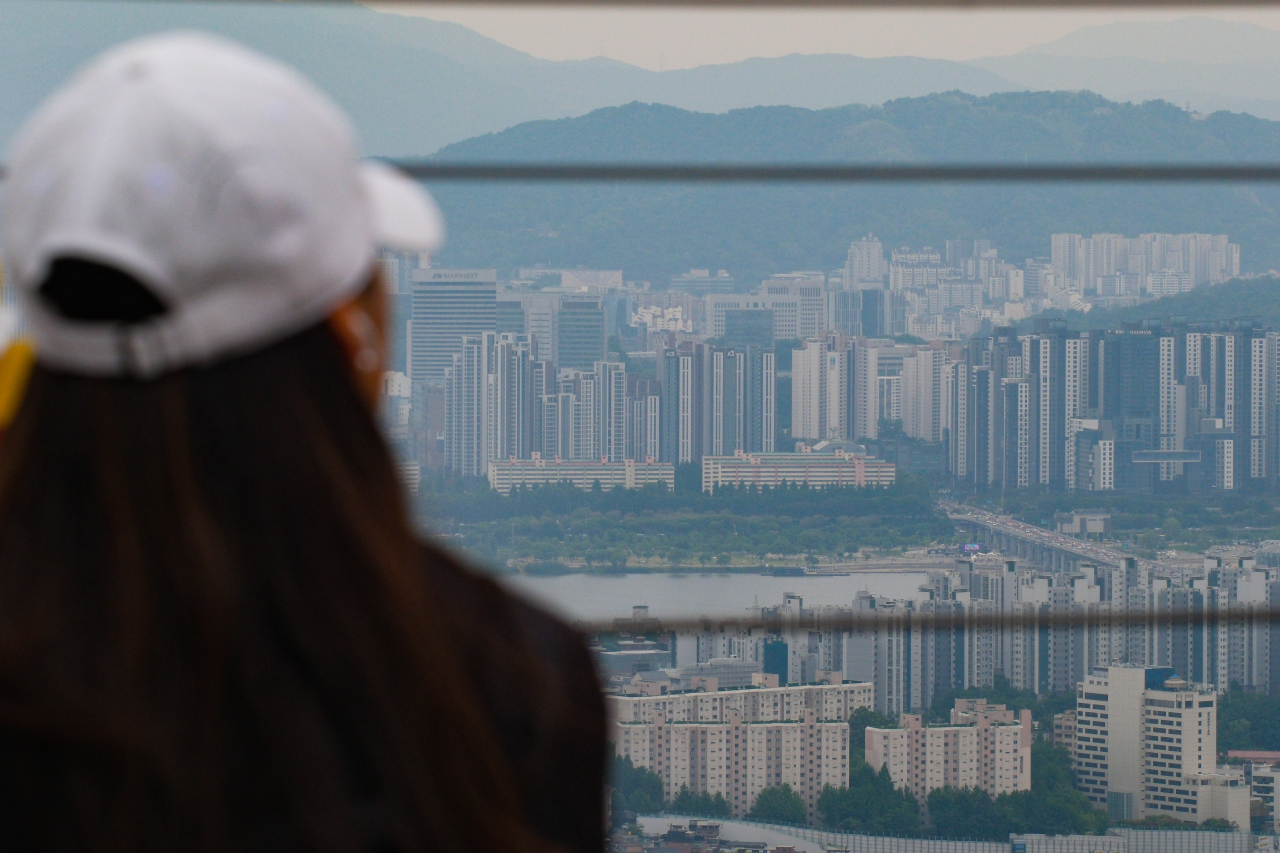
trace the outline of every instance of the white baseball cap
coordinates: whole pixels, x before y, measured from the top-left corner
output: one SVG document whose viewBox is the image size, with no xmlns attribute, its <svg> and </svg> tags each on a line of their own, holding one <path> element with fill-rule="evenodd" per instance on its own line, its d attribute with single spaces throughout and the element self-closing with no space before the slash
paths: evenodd
<svg viewBox="0 0 1280 853">
<path fill-rule="evenodd" d="M 379 249 L 431 252 L 443 241 L 443 221 L 433 201 L 420 186 L 383 165 L 360 161 L 354 132 L 340 109 L 296 71 L 232 43 L 200 33 L 173 33 L 132 41 L 99 57 L 44 103 L 18 133 L 9 158 L 9 177 L 0 208 L 0 230 L 11 281 L 19 288 L 40 361 L 58 369 L 89 375 L 150 377 L 182 367 L 207 363 L 265 346 L 312 325 L 366 286 Z M 148 288 L 168 310 L 137 325 L 69 320 L 37 293 L 55 261 L 62 257 L 90 261 L 120 269 Z"/>
</svg>

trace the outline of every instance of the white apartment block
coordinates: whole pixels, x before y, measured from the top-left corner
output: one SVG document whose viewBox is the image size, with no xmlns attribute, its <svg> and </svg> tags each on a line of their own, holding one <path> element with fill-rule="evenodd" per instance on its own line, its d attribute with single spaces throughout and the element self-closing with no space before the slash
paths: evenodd
<svg viewBox="0 0 1280 853">
<path fill-rule="evenodd" d="M 992 796 L 1030 789 L 1032 728 L 1030 712 L 1025 709 L 1016 715 L 1002 706 L 987 706 L 980 699 L 981 707 L 959 715 L 953 711 L 953 722 L 969 722 L 964 725 L 924 726 L 920 714 L 901 714 L 899 729 L 867 727 L 865 734 L 866 761 L 875 770 L 886 767 L 896 787 L 908 789 L 918 800 L 927 797 L 930 791 L 942 787 L 977 787 Z M 958 700 L 957 709 L 967 700 Z"/>
<path fill-rule="evenodd" d="M 711 492 L 718 486 L 727 485 L 772 488 L 787 483 L 810 487 L 841 486 L 890 486 L 896 480 L 896 465 L 882 460 L 837 450 L 833 453 L 747 453 L 739 451 L 733 456 L 704 456 L 702 463 L 702 491 Z"/>
<path fill-rule="evenodd" d="M 606 709 L 612 722 L 648 722 L 656 712 L 669 722 L 724 722 L 735 712 L 746 722 L 769 722 L 802 720 L 806 711 L 814 711 L 820 721 L 847 721 L 856 709 L 873 707 L 873 685 L 869 683 L 844 683 L 838 684 L 798 685 L 773 688 L 749 688 L 703 692 L 672 693 L 658 696 L 605 696 Z"/>
<path fill-rule="evenodd" d="M 1139 820 L 1162 813 L 1177 819 L 1198 822 L 1221 817 L 1246 830 L 1249 825 L 1249 794 L 1243 775 L 1216 766 L 1216 691 L 1210 687 L 1189 685 L 1175 675 L 1172 668 L 1115 665 L 1094 670 L 1077 689 L 1076 752 L 1077 788 L 1099 808 L 1107 810 L 1112 820 Z"/>
<path fill-rule="evenodd" d="M 1063 282 L 1072 291 L 1094 290 L 1105 291 L 1106 280 L 1135 278 L 1144 283 L 1151 295 L 1168 295 L 1203 285 L 1219 284 L 1239 275 L 1240 263 L 1240 245 L 1228 242 L 1227 235 L 1191 234 L 1144 234 L 1131 238 L 1118 234 L 1095 234 L 1090 237 L 1074 234 L 1054 234 L 1051 239 L 1051 263 L 1054 280 Z"/>
<path fill-rule="evenodd" d="M 684 785 L 693 793 L 723 794 L 737 819 L 747 816 L 762 789 L 788 784 L 804 800 L 811 820 L 815 816 L 818 797 L 825 786 L 847 787 L 849 770 L 849 727 L 846 720 L 820 721 L 816 710 L 806 709 L 800 719 L 793 721 L 747 722 L 739 711 L 728 711 L 728 718 L 718 722 L 669 722 L 662 710 L 655 711 L 648 721 L 617 722 L 613 728 L 616 753 L 657 774 L 663 779 L 664 797 L 673 798 Z"/>
<path fill-rule="evenodd" d="M 590 491 L 598 481 L 605 492 L 615 488 L 639 488 L 654 483 L 661 483 L 674 490 L 674 464 L 653 461 L 651 457 L 644 461 L 624 460 L 620 462 L 552 459 L 542 459 L 540 453 L 535 452 L 532 459 L 509 459 L 488 464 L 489 486 L 504 496 L 514 488 L 567 482 L 584 491 Z"/>
<path fill-rule="evenodd" d="M 862 289 L 870 285 L 877 288 L 882 286 L 885 268 L 882 242 L 868 234 L 866 237 L 852 243 L 848 252 L 844 280 L 846 289 Z"/>
</svg>

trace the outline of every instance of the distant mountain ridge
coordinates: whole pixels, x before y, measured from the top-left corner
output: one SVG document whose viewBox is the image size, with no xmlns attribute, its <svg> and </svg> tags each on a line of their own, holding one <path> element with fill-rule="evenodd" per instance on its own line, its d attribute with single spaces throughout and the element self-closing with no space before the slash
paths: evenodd
<svg viewBox="0 0 1280 853">
<path fill-rule="evenodd" d="M 533 263 L 623 269 L 627 277 L 658 281 L 691 267 L 728 269 L 744 283 L 775 272 L 842 267 L 850 240 L 872 231 L 889 245 L 939 245 L 946 239 L 992 239 L 1006 259 L 1047 256 L 1052 232 L 1225 232 L 1241 245 L 1245 270 L 1280 268 L 1280 189 L 1274 186 L 1042 185 L 851 186 L 799 185 L 732 186 L 655 184 L 646 186 L 441 184 L 433 188 L 450 222 L 452 239 L 441 255 L 441 263 L 510 267 Z M 445 147 L 437 159 L 454 161 L 901 162 L 1280 162 L 1280 122 L 1221 112 L 1199 119 L 1168 103 L 1121 104 L 1087 93 L 1000 93 L 980 98 L 956 92 L 888 102 L 880 107 L 850 106 L 816 111 L 789 107 L 752 108 L 713 115 L 642 103 L 603 109 L 579 118 L 533 122 Z"/>
<path fill-rule="evenodd" d="M 1248 112 L 1263 118 L 1280 119 L 1280 31 L 1247 24 L 1193 16 L 1172 21 L 1152 22 L 1120 22 L 1083 28 L 1068 35 L 1011 55 L 972 60 L 969 64 L 993 72 L 1025 89 L 1088 90 L 1119 101 L 1162 99 L 1206 113 L 1221 110 Z"/>
<path fill-rule="evenodd" d="M 1172 21 L 1123 21 L 1084 27 L 1062 37 L 1023 50 L 1017 55 L 1040 55 L 1083 58 L 1127 58 L 1159 62 L 1190 61 L 1204 64 L 1233 63 L 1280 58 L 1280 31 L 1241 22 L 1225 21 L 1203 16 L 1190 16 Z"/>
<path fill-rule="evenodd" d="M 8 140 L 20 122 L 55 86 L 102 49 L 142 34 L 195 27 L 232 38 L 296 66 L 326 89 L 354 118 L 369 153 L 385 155 L 426 155 L 446 144 L 532 120 L 580 115 L 597 108 L 640 100 L 714 112 L 763 104 L 787 104 L 816 108 L 916 96 L 958 87 L 983 95 L 1016 87 L 992 71 L 956 62 L 913 58 L 867 59 L 850 56 L 792 56 L 658 73 L 606 59 L 560 62 L 535 58 L 456 24 L 378 12 L 353 3 L 134 2 L 130 0 L 0 0 L 0 28 L 5 44 L 0 59 L 0 143 Z"/>
<path fill-rule="evenodd" d="M 979 96 L 1022 90 L 1090 89 L 1116 100 L 1164 99 L 1203 111 L 1226 109 L 1280 119 L 1280 32 L 1200 18 L 1149 24 L 1125 23 L 1089 28 L 1015 55 L 960 62 L 912 57 L 865 58 L 838 54 L 781 56 L 658 73 L 604 58 L 565 62 L 538 59 L 457 24 L 379 12 L 354 3 L 140 2 L 133 0 L 0 0 L 0 29 L 5 45 L 0 61 L 0 145 L 46 94 L 95 54 L 109 46 L 143 34 L 179 28 L 197 28 L 224 35 L 296 65 L 329 92 L 353 117 L 369 154 L 423 156 L 452 143 L 534 120 L 581 116 L 595 109 L 638 101 L 713 113 L 754 106 L 783 105 L 818 109 L 855 104 L 870 105 L 956 90 Z"/>
</svg>

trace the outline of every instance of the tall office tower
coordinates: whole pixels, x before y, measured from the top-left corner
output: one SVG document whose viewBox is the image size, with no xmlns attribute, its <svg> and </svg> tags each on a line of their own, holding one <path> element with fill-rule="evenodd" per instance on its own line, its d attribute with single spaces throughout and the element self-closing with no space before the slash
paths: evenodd
<svg viewBox="0 0 1280 853">
<path fill-rule="evenodd" d="M 706 376 L 706 353 L 709 347 L 686 341 L 677 348 L 663 350 L 659 359 L 659 375 L 662 387 L 661 461 L 676 463 L 700 462 L 702 457 L 704 423 L 703 418 L 704 383 Z"/>
<path fill-rule="evenodd" d="M 1190 684 L 1171 667 L 1115 665 L 1094 670 L 1082 682 L 1077 693 L 1076 786 L 1099 809 L 1105 808 L 1112 820 L 1140 820 L 1161 814 L 1198 823 L 1217 817 L 1245 826 L 1249 819 L 1249 793 L 1242 775 L 1232 775 L 1216 765 L 1216 692 L 1210 686 Z"/>
<path fill-rule="evenodd" d="M 945 244 L 944 256 L 943 260 L 948 268 L 957 269 L 963 269 L 966 261 L 973 257 L 974 245 L 973 241 L 961 240 L 948 240 Z"/>
<path fill-rule="evenodd" d="M 512 458 L 527 459 L 535 448 L 533 444 L 534 400 L 532 346 L 528 335 L 488 334 L 482 337 L 487 353 L 486 401 L 483 414 L 487 462 Z"/>
<path fill-rule="evenodd" d="M 871 338 L 880 338 L 892 335 L 892 306 L 893 302 L 890 291 L 878 289 L 865 289 L 861 295 L 861 312 L 860 321 L 861 331 L 864 336 Z"/>
<path fill-rule="evenodd" d="M 1147 328 L 1103 332 L 1100 374 L 1100 416 L 1110 422 L 1114 431 L 1114 483 L 1116 490 L 1151 490 L 1159 466 L 1144 462 L 1145 454 L 1159 449 L 1160 409 L 1160 338 Z"/>
<path fill-rule="evenodd" d="M 894 336 L 907 334 L 907 311 L 908 307 L 907 294 L 901 291 L 892 291 L 887 295 L 886 312 L 886 334 Z"/>
<path fill-rule="evenodd" d="M 473 477 L 487 476 L 489 459 L 485 438 L 484 406 L 487 391 L 488 355 L 483 336 L 467 336 L 462 339 L 459 352 L 451 356 L 451 366 L 445 369 L 443 378 L 446 390 L 445 458 L 446 471 L 456 476 Z"/>
<path fill-rule="evenodd" d="M 724 312 L 724 342 L 726 346 L 738 349 L 753 347 L 760 349 L 768 349 L 774 346 L 774 311 L 770 309 L 729 309 Z"/>
<path fill-rule="evenodd" d="M 451 366 L 453 356 L 462 352 L 462 339 L 467 336 L 477 337 L 496 330 L 496 270 L 419 269 L 412 272 L 412 315 L 410 326 L 407 363 L 411 380 L 435 383 L 444 380 L 445 370 Z"/>
<path fill-rule="evenodd" d="M 535 345 L 534 357 L 539 360 L 557 361 L 555 348 L 558 341 L 557 332 L 561 294 L 541 291 L 508 291 L 502 293 L 498 306 L 500 323 L 511 325 L 516 321 L 517 315 L 512 303 L 516 303 L 520 306 L 519 321 L 523 323 L 523 333 L 531 336 Z M 507 330 L 500 327 L 499 331 Z"/>
<path fill-rule="evenodd" d="M 884 269 L 884 256 L 882 243 L 869 234 L 866 237 L 852 243 L 849 250 L 845 270 L 845 290 L 879 289 L 883 287 Z"/>
<path fill-rule="evenodd" d="M 507 334 L 528 335 L 528 330 L 527 314 L 521 302 L 505 298 L 499 298 L 496 303 L 496 331 L 500 334 Z"/>
<path fill-rule="evenodd" d="M 595 386 L 598 390 L 596 424 L 599 435 L 597 442 L 600 458 L 613 462 L 623 462 L 626 458 L 628 418 L 627 413 L 627 374 L 624 364 L 598 361 L 594 366 Z"/>
<path fill-rule="evenodd" d="M 823 273 L 807 272 L 775 275 L 764 281 L 759 289 L 760 294 L 772 305 L 779 306 L 782 301 L 795 304 L 797 323 L 794 337 L 803 339 L 820 335 L 827 329 L 826 314 L 826 281 Z"/>
<path fill-rule="evenodd" d="M 649 458 L 656 460 L 660 457 L 661 411 L 661 382 L 657 380 L 640 379 L 628 377 L 629 386 L 627 401 L 628 419 L 627 458 L 643 462 Z"/>
<path fill-rule="evenodd" d="M 602 299 L 597 297 L 562 296 L 557 317 L 555 360 L 559 368 L 586 371 L 593 370 L 596 362 L 606 360 L 605 309 Z"/>
<path fill-rule="evenodd" d="M 862 336 L 862 304 L 864 291 L 856 290 L 827 292 L 827 329 L 852 337 Z"/>
</svg>

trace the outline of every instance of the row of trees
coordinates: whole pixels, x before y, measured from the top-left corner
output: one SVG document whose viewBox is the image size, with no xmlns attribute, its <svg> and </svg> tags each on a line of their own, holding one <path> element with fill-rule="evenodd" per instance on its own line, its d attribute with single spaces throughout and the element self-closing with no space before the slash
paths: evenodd
<svg viewBox="0 0 1280 853">
<path fill-rule="evenodd" d="M 855 553 L 863 548 L 894 548 L 952 538 L 955 530 L 950 521 L 934 507 L 928 486 L 922 481 L 904 477 L 904 481 L 885 489 L 783 487 L 764 491 L 730 488 L 713 495 L 696 492 L 673 492 L 658 484 L 639 489 L 592 493 L 561 484 L 516 491 L 506 498 L 492 491 L 470 491 L 451 486 L 436 496 L 437 507 L 429 516 L 429 524 L 460 547 L 494 564 L 515 558 L 548 564 L 578 559 L 602 570 L 622 570 L 633 557 L 662 565 L 728 566 L 732 556 L 763 562 L 771 554 L 835 555 Z"/>
<path fill-rule="evenodd" d="M 515 489 L 505 496 L 489 488 L 486 481 L 442 477 L 423 481 L 420 492 L 431 517 L 465 523 L 563 515 L 579 509 L 619 513 L 670 512 L 724 512 L 748 515 L 900 516 L 916 519 L 944 518 L 935 507 L 930 484 L 918 477 L 903 475 L 891 486 L 879 488 L 834 487 L 812 488 L 799 484 L 784 484 L 777 488 L 723 487 L 710 494 L 702 491 L 699 465 L 677 465 L 675 490 L 656 483 L 637 489 L 618 489 L 595 494 L 561 483 Z"/>
<path fill-rule="evenodd" d="M 692 792 L 684 785 L 670 801 L 665 800 L 661 777 L 649 770 L 635 767 L 630 758 L 614 756 L 611 760 L 611 817 L 615 829 L 639 815 L 667 812 L 725 819 L 733 817 L 732 808 L 722 793 Z M 758 795 L 747 818 L 765 822 L 804 824 L 808 820 L 803 800 L 786 784 L 779 787 L 765 788 Z"/>
</svg>

